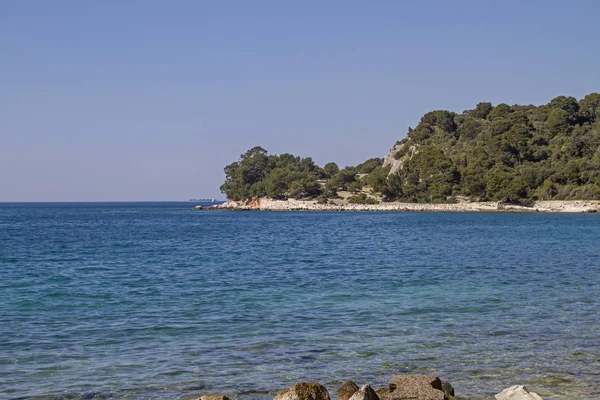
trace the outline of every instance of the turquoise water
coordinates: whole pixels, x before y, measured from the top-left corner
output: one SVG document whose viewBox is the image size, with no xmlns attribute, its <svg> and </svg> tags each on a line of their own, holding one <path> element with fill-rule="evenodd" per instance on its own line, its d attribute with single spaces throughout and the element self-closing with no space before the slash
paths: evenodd
<svg viewBox="0 0 600 400">
<path fill-rule="evenodd" d="M 600 399 L 600 215 L 416 213 L 327 213 L 197 212 L 190 203 L 0 204 L 0 398 L 41 398 L 190 399 L 209 392 L 225 393 L 243 399 L 272 399 L 273 392 L 301 380 L 319 380 L 333 393 L 343 379 L 383 386 L 394 373 L 434 373 L 454 384 L 459 395 L 475 398 L 492 394 L 519 382 L 552 399 Z"/>
</svg>

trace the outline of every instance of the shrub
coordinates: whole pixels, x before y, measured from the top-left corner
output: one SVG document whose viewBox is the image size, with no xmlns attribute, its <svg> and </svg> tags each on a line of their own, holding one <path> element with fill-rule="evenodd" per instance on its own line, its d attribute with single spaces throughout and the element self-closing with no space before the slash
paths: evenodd
<svg viewBox="0 0 600 400">
<path fill-rule="evenodd" d="M 368 196 L 367 194 L 363 193 L 360 194 L 351 196 L 347 199 L 348 203 L 353 204 L 377 204 L 381 203 L 378 200 Z"/>
<path fill-rule="evenodd" d="M 325 196 L 322 195 L 318 197 L 316 201 L 318 205 L 319 204 L 328 204 L 328 198 Z"/>
</svg>

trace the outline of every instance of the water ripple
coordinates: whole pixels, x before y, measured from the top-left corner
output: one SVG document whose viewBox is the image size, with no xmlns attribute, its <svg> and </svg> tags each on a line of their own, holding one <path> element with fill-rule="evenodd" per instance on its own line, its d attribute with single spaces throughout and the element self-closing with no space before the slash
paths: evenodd
<svg viewBox="0 0 600 400">
<path fill-rule="evenodd" d="M 299 380 L 319 380 L 333 392 L 345 378 L 381 386 L 395 373 L 435 373 L 452 382 L 461 396 L 475 398 L 487 396 L 519 382 L 552 399 L 600 398 L 596 383 L 600 372 L 600 282 L 597 278 L 600 267 L 600 215 L 369 213 L 208 213 L 192 211 L 189 204 L 140 204 L 0 206 L 0 397 L 47 399 L 192 399 L 212 391 L 243 399 L 272 399 L 273 392 Z"/>
</svg>

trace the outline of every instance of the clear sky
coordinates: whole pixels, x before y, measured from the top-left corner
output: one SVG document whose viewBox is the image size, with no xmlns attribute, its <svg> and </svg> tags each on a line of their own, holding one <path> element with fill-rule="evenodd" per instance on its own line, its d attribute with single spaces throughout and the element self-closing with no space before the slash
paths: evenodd
<svg viewBox="0 0 600 400">
<path fill-rule="evenodd" d="M 460 112 L 482 101 L 541 105 L 557 95 L 583 96 L 600 90 L 600 1 L 532 1 L 254 0 L 132 1 L 0 0 L 0 201 L 186 200 L 192 197 L 223 197 L 218 189 L 224 178 L 223 167 L 249 148 L 260 145 L 274 154 L 285 152 L 312 157 L 320 165 L 335 160 L 341 167 L 384 155 L 428 110 L 443 109 Z"/>
</svg>

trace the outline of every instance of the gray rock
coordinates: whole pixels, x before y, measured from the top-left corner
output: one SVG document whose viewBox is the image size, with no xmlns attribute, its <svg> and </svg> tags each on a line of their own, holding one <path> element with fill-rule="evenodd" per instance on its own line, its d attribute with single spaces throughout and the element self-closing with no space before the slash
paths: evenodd
<svg viewBox="0 0 600 400">
<path fill-rule="evenodd" d="M 390 380 L 389 385 L 390 393 L 387 400 L 447 400 L 448 398 L 442 390 L 442 384 L 440 379 L 434 376 L 418 375 L 399 375 L 394 377 Z"/>
<path fill-rule="evenodd" d="M 544 400 L 538 394 L 529 391 L 525 386 L 520 385 L 516 385 L 502 391 L 501 393 L 495 395 L 496 400 Z"/>
<path fill-rule="evenodd" d="M 351 400 L 379 400 L 379 398 L 375 391 L 374 391 L 370 385 L 363 385 L 359 390 L 354 393 L 350 399 Z"/>
<path fill-rule="evenodd" d="M 405 144 L 396 143 L 392 148 L 388 154 L 384 157 L 383 168 L 390 166 L 390 175 L 399 171 L 403 168 L 403 160 L 396 158 L 396 154 L 400 151 L 404 151 L 410 161 L 418 151 L 418 145 L 411 146 L 407 149 Z M 402 158 L 406 161 L 406 156 Z"/>
<path fill-rule="evenodd" d="M 227 396 L 219 395 L 207 395 L 200 397 L 200 399 L 198 400 L 230 400 Z"/>
<path fill-rule="evenodd" d="M 294 385 L 280 392 L 275 396 L 274 400 L 330 400 L 329 394 L 326 388 L 321 384 L 314 382 L 303 382 Z"/>
<path fill-rule="evenodd" d="M 383 388 L 379 388 L 375 389 L 375 391 L 378 396 L 380 400 L 388 400 L 390 393 L 391 393 L 389 387 L 381 387 Z"/>
<path fill-rule="evenodd" d="M 349 400 L 355 392 L 356 393 L 359 389 L 359 388 L 355 382 L 351 380 L 348 380 L 343 383 L 338 390 L 338 400 Z"/>
<path fill-rule="evenodd" d="M 452 396 L 456 395 L 455 394 L 455 390 L 452 385 L 448 382 L 444 381 L 441 381 L 442 385 L 442 390 L 443 392 Z"/>
</svg>

